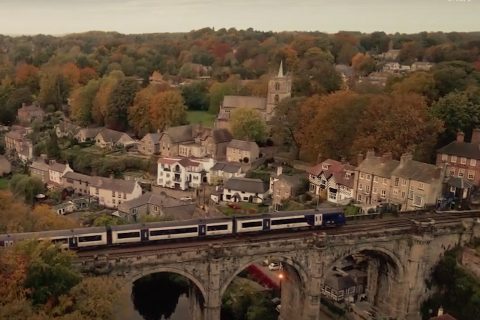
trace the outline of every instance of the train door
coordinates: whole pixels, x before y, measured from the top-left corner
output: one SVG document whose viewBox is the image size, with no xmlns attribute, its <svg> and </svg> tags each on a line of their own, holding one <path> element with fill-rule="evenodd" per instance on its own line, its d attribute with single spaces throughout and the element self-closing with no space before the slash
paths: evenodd
<svg viewBox="0 0 480 320">
<path fill-rule="evenodd" d="M 142 229 L 141 229 L 140 233 L 141 241 L 142 242 L 148 241 L 149 240 L 149 236 L 148 229 L 146 228 Z"/>
<path fill-rule="evenodd" d="M 106 230 L 107 234 L 107 244 L 110 245 L 113 243 L 112 240 L 112 230 L 110 226 L 107 226 Z"/>
<path fill-rule="evenodd" d="M 305 215 L 305 220 L 308 224 L 310 226 L 314 226 L 315 224 L 315 215 L 311 214 L 312 215 Z"/>
<path fill-rule="evenodd" d="M 264 220 L 263 218 L 263 222 L 262 229 L 264 231 L 269 231 L 270 229 L 270 219 L 265 218 Z"/>
<path fill-rule="evenodd" d="M 78 248 L 78 244 L 77 239 L 78 241 L 77 237 L 73 236 L 75 237 L 70 237 L 69 240 L 69 248 Z"/>
<path fill-rule="evenodd" d="M 204 224 L 200 224 L 199 227 L 199 236 L 205 236 L 206 234 L 206 225 Z"/>
</svg>

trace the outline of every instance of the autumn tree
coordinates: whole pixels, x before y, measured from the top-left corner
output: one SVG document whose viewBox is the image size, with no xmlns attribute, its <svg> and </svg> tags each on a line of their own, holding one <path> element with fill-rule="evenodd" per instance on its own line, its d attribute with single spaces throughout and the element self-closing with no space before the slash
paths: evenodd
<svg viewBox="0 0 480 320">
<path fill-rule="evenodd" d="M 100 125 L 105 125 L 105 118 L 107 117 L 108 111 L 109 100 L 113 90 L 119 80 L 125 77 L 123 73 L 119 71 L 115 71 L 102 78 L 100 81 L 99 88 L 97 92 L 93 101 L 92 108 L 92 118 L 95 124 Z"/>
<path fill-rule="evenodd" d="M 437 96 L 437 91 L 435 85 L 435 81 L 433 75 L 430 73 L 420 71 L 412 73 L 392 85 L 392 91 L 401 94 L 414 93 L 428 97 L 429 101 L 433 101 Z"/>
<path fill-rule="evenodd" d="M 22 63 L 16 67 L 15 78 L 15 85 L 18 87 L 28 87 L 31 92 L 37 92 L 39 88 L 39 69 L 33 65 Z"/>
<path fill-rule="evenodd" d="M 358 53 L 354 56 L 353 56 L 351 61 L 352 67 L 358 75 L 367 75 L 372 72 L 375 71 L 376 67 L 376 63 L 375 61 L 370 55 L 362 53 Z"/>
<path fill-rule="evenodd" d="M 399 158 L 404 152 L 412 152 L 420 160 L 429 161 L 435 146 L 438 135 L 443 131 L 442 122 L 430 115 L 425 99 L 421 96 L 414 94 L 395 94 L 391 95 L 377 95 L 370 97 L 367 107 L 359 119 L 356 138 L 353 141 L 353 149 L 355 153 L 363 153 L 367 150 L 374 149 L 379 153 L 392 152 L 393 156 Z"/>
<path fill-rule="evenodd" d="M 122 131 L 126 130 L 128 127 L 128 109 L 132 106 L 136 93 L 138 90 L 138 84 L 136 80 L 130 76 L 119 81 L 113 89 L 110 95 L 107 106 L 107 113 L 105 119 L 105 125 L 109 128 Z"/>
<path fill-rule="evenodd" d="M 33 204 L 36 195 L 44 192 L 45 190 L 44 185 L 41 180 L 35 177 L 32 177 L 25 175 L 18 174 L 13 176 L 10 182 L 10 189 L 14 195 L 18 197 L 23 198 L 25 202 L 29 204 Z"/>
<path fill-rule="evenodd" d="M 69 95 L 70 88 L 68 83 L 62 74 L 59 70 L 50 68 L 41 72 L 40 81 L 40 89 L 38 97 L 38 100 L 42 106 L 47 106 L 52 105 L 58 110 L 66 100 Z"/>
<path fill-rule="evenodd" d="M 151 128 L 162 131 L 166 128 L 172 126 L 180 125 L 186 123 L 186 107 L 180 92 L 171 90 L 155 94 L 152 99 L 150 104 L 149 113 L 151 120 Z"/>
<path fill-rule="evenodd" d="M 78 89 L 74 90 L 70 98 L 71 109 L 70 112 L 71 117 L 74 121 L 80 125 L 85 126 L 91 124 L 93 121 L 93 108 L 94 100 L 96 96 L 100 86 L 100 82 L 97 80 L 90 80 L 85 86 L 77 88 Z"/>
<path fill-rule="evenodd" d="M 252 108 L 243 107 L 235 109 L 231 114 L 230 120 L 230 124 L 233 136 L 237 139 L 244 140 L 261 142 L 265 140 L 267 132 L 266 124 L 261 115 L 258 111 Z"/>
<path fill-rule="evenodd" d="M 151 105 L 153 96 L 160 91 L 155 85 L 151 85 L 147 87 L 138 91 L 135 96 L 132 106 L 128 110 L 128 119 L 130 127 L 132 128 L 136 135 L 141 137 L 153 130 L 152 126 L 152 122 L 150 116 L 150 105 Z"/>
</svg>

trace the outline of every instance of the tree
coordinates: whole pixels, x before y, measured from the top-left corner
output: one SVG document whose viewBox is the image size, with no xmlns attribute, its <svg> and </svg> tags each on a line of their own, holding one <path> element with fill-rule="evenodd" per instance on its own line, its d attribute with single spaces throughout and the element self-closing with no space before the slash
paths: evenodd
<svg viewBox="0 0 480 320">
<path fill-rule="evenodd" d="M 357 135 L 353 142 L 352 148 L 356 154 L 363 152 L 370 149 L 375 149 L 378 153 L 391 152 L 395 158 L 399 158 L 404 152 L 412 152 L 420 160 L 429 161 L 432 155 L 438 136 L 443 130 L 441 121 L 433 117 L 429 112 L 425 99 L 421 96 L 414 94 L 394 94 L 390 96 L 386 95 L 377 95 L 370 98 L 367 108 L 359 119 L 359 123 L 357 129 Z"/>
<path fill-rule="evenodd" d="M 68 83 L 63 76 L 59 70 L 55 69 L 49 69 L 41 71 L 40 82 L 40 89 L 39 93 L 38 100 L 42 106 L 46 106 L 51 105 L 58 109 L 65 103 L 69 93 L 70 88 Z"/>
<path fill-rule="evenodd" d="M 11 124 L 15 121 L 17 114 L 18 109 L 24 104 L 31 104 L 33 101 L 33 97 L 31 92 L 28 87 L 22 87 L 20 88 L 14 89 L 9 92 L 9 96 L 5 102 L 3 110 L 0 113 L 0 121 L 5 124 Z"/>
<path fill-rule="evenodd" d="M 151 128 L 162 131 L 168 127 L 184 124 L 186 121 L 186 107 L 183 98 L 179 92 L 171 90 L 155 94 L 152 99 L 150 104 L 149 113 L 151 121 Z"/>
<path fill-rule="evenodd" d="M 124 74 L 119 71 L 114 71 L 107 76 L 101 79 L 100 82 L 99 88 L 97 92 L 93 101 L 92 108 L 92 118 L 94 122 L 98 125 L 105 125 L 105 119 L 108 114 L 108 110 L 109 100 L 113 90 L 119 80 L 124 78 Z"/>
<path fill-rule="evenodd" d="M 36 195 L 44 192 L 45 188 L 41 180 L 35 177 L 30 177 L 26 175 L 17 174 L 12 177 L 10 184 L 10 189 L 14 195 L 23 198 L 27 204 L 33 204 L 35 199 Z"/>
<path fill-rule="evenodd" d="M 422 95 L 426 97 L 431 101 L 435 100 L 437 96 L 437 91 L 435 87 L 435 81 L 431 73 L 423 72 L 414 72 L 397 82 L 392 85 L 392 91 L 401 94 L 414 93 Z"/>
<path fill-rule="evenodd" d="M 293 151 L 296 159 L 298 159 L 302 142 L 298 134 L 298 130 L 300 126 L 300 121 L 301 117 L 300 112 L 300 106 L 304 100 L 300 98 L 288 98 L 282 100 L 276 108 L 275 113 L 271 121 L 272 136 L 275 141 L 275 144 L 282 145 Z"/>
<path fill-rule="evenodd" d="M 358 53 L 352 58 L 351 63 L 353 68 L 358 75 L 367 75 L 372 72 L 375 71 L 376 67 L 376 63 L 375 61 L 370 55 L 361 53 Z"/>
<path fill-rule="evenodd" d="M 209 112 L 215 114 L 219 113 L 219 109 L 225 95 L 230 95 L 236 92 L 235 84 L 227 82 L 223 83 L 216 82 L 209 88 L 209 96 L 210 100 L 209 105 Z"/>
<path fill-rule="evenodd" d="M 100 82 L 97 80 L 90 80 L 87 85 L 78 88 L 74 90 L 70 98 L 71 109 L 70 113 L 72 119 L 80 125 L 85 126 L 91 124 L 93 121 L 93 117 L 92 113 L 94 101 L 95 98 L 100 86 Z"/>
<path fill-rule="evenodd" d="M 252 108 L 243 107 L 245 108 L 238 108 L 233 111 L 231 115 L 230 122 L 231 127 L 233 136 L 237 139 L 261 142 L 265 140 L 266 136 L 267 129 L 266 124 L 261 115 L 258 111 Z"/>
<path fill-rule="evenodd" d="M 122 131 L 126 130 L 128 127 L 128 109 L 132 106 L 136 93 L 138 90 L 138 83 L 133 77 L 128 77 L 118 81 L 118 82 L 113 89 L 108 100 L 107 109 L 107 113 L 105 119 L 105 125 L 109 128 Z"/>
<path fill-rule="evenodd" d="M 58 144 L 58 139 L 56 133 L 52 131 L 47 141 L 46 146 L 46 150 L 47 154 L 50 159 L 59 159 L 61 155 L 61 151 Z"/>
<path fill-rule="evenodd" d="M 32 65 L 24 63 L 18 65 L 16 69 L 15 76 L 15 83 L 17 87 L 28 87 L 31 92 L 37 92 L 39 88 L 39 69 Z"/>
<path fill-rule="evenodd" d="M 130 127 L 132 128 L 136 135 L 141 137 L 153 130 L 151 125 L 151 121 L 149 112 L 151 103 L 154 95 L 159 92 L 158 86 L 151 85 L 143 89 L 139 90 L 135 96 L 133 104 L 128 110 L 128 118 Z"/>
<path fill-rule="evenodd" d="M 209 105 L 208 94 L 208 89 L 207 82 L 203 81 L 197 81 L 191 84 L 183 86 L 181 90 L 181 93 L 186 105 L 189 110 L 207 110 Z"/>
</svg>

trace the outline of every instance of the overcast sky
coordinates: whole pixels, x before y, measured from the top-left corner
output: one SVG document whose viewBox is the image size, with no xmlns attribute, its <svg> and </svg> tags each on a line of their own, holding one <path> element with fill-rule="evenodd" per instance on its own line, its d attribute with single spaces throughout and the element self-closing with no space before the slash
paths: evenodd
<svg viewBox="0 0 480 320">
<path fill-rule="evenodd" d="M 225 28 L 234 27 L 240 29 L 251 27 L 258 30 L 269 31 L 296 30 L 334 32 L 341 30 L 354 30 L 366 32 L 378 31 L 393 32 L 446 31 L 480 31 L 480 0 L 284 0 L 0 0 L 0 34 L 61 34 L 94 30 L 115 31 L 126 33 L 181 32 L 206 27 Z"/>
</svg>

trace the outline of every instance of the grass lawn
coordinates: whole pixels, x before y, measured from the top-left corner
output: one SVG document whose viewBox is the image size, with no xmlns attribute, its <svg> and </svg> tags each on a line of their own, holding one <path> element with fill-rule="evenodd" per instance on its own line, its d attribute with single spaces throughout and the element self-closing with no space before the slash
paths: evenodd
<svg viewBox="0 0 480 320">
<path fill-rule="evenodd" d="M 3 190 L 8 189 L 9 185 L 9 180 L 8 180 L 4 178 L 0 178 L 0 190 Z"/>
<path fill-rule="evenodd" d="M 206 111 L 187 111 L 187 121 L 192 124 L 197 124 L 197 123 L 201 124 L 206 127 L 211 128 L 213 128 L 216 115 L 210 113 Z"/>
</svg>

